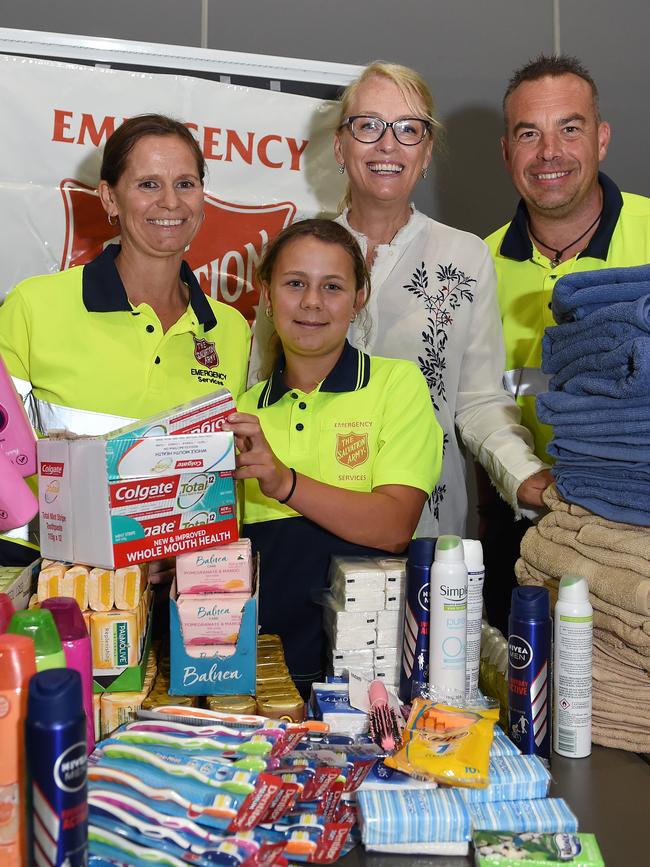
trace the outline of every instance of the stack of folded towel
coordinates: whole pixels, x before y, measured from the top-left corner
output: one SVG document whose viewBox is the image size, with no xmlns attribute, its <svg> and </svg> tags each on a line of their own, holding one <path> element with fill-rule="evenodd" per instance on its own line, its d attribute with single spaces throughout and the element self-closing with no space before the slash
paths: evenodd
<svg viewBox="0 0 650 867">
<path fill-rule="evenodd" d="M 606 520 L 583 507 L 563 501 L 554 485 L 543 494 L 550 511 L 524 535 L 515 570 L 519 583 L 546 586 L 555 602 L 560 579 L 565 574 L 583 575 L 588 581 L 594 614 L 593 649 L 593 699 L 592 738 L 595 743 L 637 752 L 650 752 L 650 528 Z"/>
<path fill-rule="evenodd" d="M 554 473 L 559 491 L 564 498 L 611 520 L 650 526 L 650 340 L 650 265 L 571 274 L 558 281 L 553 297 L 552 307 L 557 326 L 547 328 L 542 343 L 542 370 L 550 376 L 550 391 L 537 397 L 537 413 L 540 420 L 554 427 L 554 438 L 547 450 L 556 460 Z"/>
</svg>

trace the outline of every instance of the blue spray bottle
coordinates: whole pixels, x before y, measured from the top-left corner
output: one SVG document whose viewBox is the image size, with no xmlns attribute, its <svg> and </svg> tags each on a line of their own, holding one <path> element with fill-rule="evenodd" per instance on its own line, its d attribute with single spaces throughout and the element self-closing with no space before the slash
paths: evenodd
<svg viewBox="0 0 650 867">
<path fill-rule="evenodd" d="M 87 773 L 86 722 L 82 700 L 82 684 L 80 674 L 74 669 L 51 669 L 34 674 L 29 684 L 25 740 L 28 776 L 28 795 L 31 800 L 29 846 L 31 850 L 31 863 L 53 867 L 80 867 L 87 864 Z"/>
<path fill-rule="evenodd" d="M 523 586 L 513 589 L 509 627 L 508 650 L 509 735 L 524 754 L 535 754 L 547 764 L 550 760 L 551 730 L 551 653 L 552 625 L 548 590 L 543 587 Z"/>
<path fill-rule="evenodd" d="M 402 658 L 400 674 L 399 697 L 405 703 L 410 703 L 412 699 L 420 694 L 423 688 L 428 688 L 429 668 L 429 628 L 430 612 L 429 607 L 430 571 L 434 556 L 436 540 L 432 538 L 419 538 L 411 541 L 408 549 L 406 590 Z"/>
</svg>

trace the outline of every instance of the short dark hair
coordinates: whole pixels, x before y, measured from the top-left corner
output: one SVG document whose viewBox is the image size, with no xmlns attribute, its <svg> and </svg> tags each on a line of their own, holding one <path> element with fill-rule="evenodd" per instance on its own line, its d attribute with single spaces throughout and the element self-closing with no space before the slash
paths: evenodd
<svg viewBox="0 0 650 867">
<path fill-rule="evenodd" d="M 187 127 L 183 123 L 164 115 L 151 113 L 135 116 L 127 119 L 112 133 L 105 145 L 100 173 L 100 178 L 113 187 L 118 183 L 126 168 L 128 158 L 136 143 L 145 136 L 177 136 L 187 143 L 196 161 L 198 174 L 203 183 L 205 172 L 205 159 L 198 144 Z"/>
<path fill-rule="evenodd" d="M 280 252 L 289 242 L 301 237 L 312 237 L 322 242 L 341 246 L 351 257 L 354 269 L 356 291 L 364 289 L 368 298 L 370 291 L 370 275 L 361 250 L 357 241 L 345 227 L 331 220 L 320 218 L 313 218 L 295 222 L 283 230 L 271 240 L 256 270 L 256 275 L 259 281 L 266 284 L 270 284 L 274 265 Z"/>
<path fill-rule="evenodd" d="M 599 99 L 598 89 L 593 78 L 588 70 L 578 58 L 568 55 L 548 55 L 540 54 L 540 55 L 515 71 L 509 81 L 503 99 L 503 107 L 504 119 L 506 115 L 506 101 L 516 88 L 525 82 L 535 81 L 548 76 L 556 77 L 568 74 L 572 74 L 584 80 L 590 87 L 597 119 L 600 120 Z"/>
</svg>

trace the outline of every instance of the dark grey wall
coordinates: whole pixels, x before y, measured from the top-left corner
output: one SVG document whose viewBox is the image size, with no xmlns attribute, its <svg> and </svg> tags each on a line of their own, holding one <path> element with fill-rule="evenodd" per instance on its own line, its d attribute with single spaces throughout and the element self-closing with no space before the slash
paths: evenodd
<svg viewBox="0 0 650 867">
<path fill-rule="evenodd" d="M 501 130 L 500 99 L 511 70 L 539 52 L 553 52 L 557 33 L 561 50 L 581 56 L 600 86 L 602 115 L 613 124 L 613 140 L 605 168 L 624 189 L 650 195 L 650 171 L 646 154 L 650 128 L 646 91 L 650 77 L 650 53 L 646 46 L 650 12 L 649 0 L 559 0 L 559 17 L 554 21 L 554 0 L 404 0 L 208 0 L 207 47 L 360 64 L 380 58 L 416 67 L 431 85 L 448 132 L 447 155 L 438 157 L 436 172 L 420 185 L 416 200 L 419 207 L 442 221 L 483 234 L 506 221 L 516 200 L 502 165 L 498 141 Z M 0 26 L 194 46 L 202 45 L 202 0 L 0 0 Z"/>
</svg>

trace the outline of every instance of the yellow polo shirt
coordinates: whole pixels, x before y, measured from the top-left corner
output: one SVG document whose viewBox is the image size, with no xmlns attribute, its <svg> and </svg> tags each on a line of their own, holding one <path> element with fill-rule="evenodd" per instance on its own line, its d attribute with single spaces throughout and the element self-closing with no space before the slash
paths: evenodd
<svg viewBox="0 0 650 867">
<path fill-rule="evenodd" d="M 603 212 L 598 228 L 585 250 L 554 268 L 532 243 L 528 233 L 528 215 L 524 203 L 520 202 L 514 219 L 485 239 L 495 262 L 498 283 L 497 287 L 506 349 L 506 386 L 516 396 L 522 411 L 522 421 L 534 434 L 536 455 L 549 463 L 546 447 L 552 436 L 552 428 L 538 421 L 535 406 L 536 394 L 548 390 L 547 378 L 541 371 L 541 341 L 546 327 L 555 325 L 550 307 L 555 282 L 567 274 L 614 267 L 636 266 L 650 262 L 650 198 L 621 192 L 611 179 L 601 173 L 599 179 L 603 193 Z"/>
<path fill-rule="evenodd" d="M 15 286 L 0 308 L 0 353 L 23 396 L 31 389 L 37 424 L 43 432 L 59 426 L 81 433 L 101 433 L 119 426 L 122 420 L 143 418 L 225 386 L 237 398 L 245 388 L 250 339 L 249 325 L 236 309 L 205 296 L 189 266 L 183 262 L 180 275 L 190 290 L 190 301 L 184 314 L 165 334 L 153 309 L 147 303 L 131 306 L 114 261 L 121 248 L 112 244 L 91 263 L 54 274 L 30 278 Z"/>
<path fill-rule="evenodd" d="M 424 491 L 429 496 L 440 474 L 442 459 L 442 431 L 435 417 L 426 382 L 416 365 L 408 361 L 367 356 L 347 343 L 335 367 L 317 389 L 309 394 L 287 387 L 282 380 L 283 360 L 277 365 L 270 379 L 253 387 L 240 398 L 238 410 L 259 416 L 266 438 L 279 459 L 301 473 L 331 485 L 367 493 L 382 485 L 407 485 Z M 290 507 L 267 498 L 261 492 L 257 480 L 245 480 L 245 524 L 279 519 L 297 515 Z"/>
</svg>

